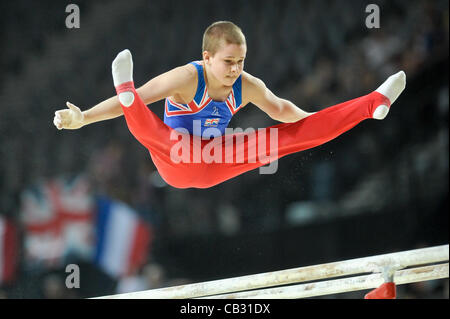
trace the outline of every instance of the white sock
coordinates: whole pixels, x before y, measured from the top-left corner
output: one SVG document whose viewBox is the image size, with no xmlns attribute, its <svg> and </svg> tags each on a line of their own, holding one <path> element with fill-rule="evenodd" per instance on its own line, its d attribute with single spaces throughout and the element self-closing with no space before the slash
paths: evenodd
<svg viewBox="0 0 450 319">
<path fill-rule="evenodd" d="M 127 48 L 118 54 L 112 63 L 112 73 L 114 85 L 116 87 L 123 83 L 133 81 L 133 64 L 131 52 Z M 119 100 L 121 104 L 127 107 L 133 104 L 134 100 L 134 94 L 129 91 L 119 93 Z"/>
<path fill-rule="evenodd" d="M 395 74 L 390 76 L 381 86 L 375 90 L 381 94 L 382 94 L 388 98 L 392 105 L 406 87 L 406 75 L 404 71 L 400 71 Z M 386 105 L 379 105 L 375 110 L 373 114 L 373 118 L 381 120 L 385 118 L 388 113 L 390 108 Z"/>
</svg>

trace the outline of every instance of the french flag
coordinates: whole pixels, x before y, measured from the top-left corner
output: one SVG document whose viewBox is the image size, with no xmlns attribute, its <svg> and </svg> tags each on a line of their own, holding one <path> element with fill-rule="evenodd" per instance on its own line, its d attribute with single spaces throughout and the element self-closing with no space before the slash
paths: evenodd
<svg viewBox="0 0 450 319">
<path fill-rule="evenodd" d="M 18 245 L 17 228 L 12 221 L 7 219 L 0 216 L 0 285 L 5 284 L 12 282 L 15 278 L 17 262 L 17 253 Z"/>
<path fill-rule="evenodd" d="M 137 213 L 124 203 L 103 198 L 98 200 L 98 206 L 96 230 L 97 232 L 97 242 L 95 256 L 95 261 L 106 273 L 115 278 L 119 278 L 131 274 L 146 262 L 149 253 L 150 245 L 152 238 L 152 230 L 149 224 L 139 217 Z"/>
</svg>

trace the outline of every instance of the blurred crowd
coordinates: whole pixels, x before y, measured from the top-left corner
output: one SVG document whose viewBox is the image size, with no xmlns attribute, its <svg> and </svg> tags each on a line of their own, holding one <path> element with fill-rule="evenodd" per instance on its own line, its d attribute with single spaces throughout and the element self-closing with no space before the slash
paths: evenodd
<svg viewBox="0 0 450 319">
<path fill-rule="evenodd" d="M 219 1 L 203 0 L 181 5 L 176 1 L 78 1 L 82 15 L 80 30 L 64 29 L 63 4 L 17 1 L 13 7 L 3 2 L 0 7 L 6 14 L 1 27 L 2 43 L 15 43 L 1 48 L 0 96 L 5 110 L 0 118 L 0 195 L 0 214 L 13 217 L 20 212 L 21 191 L 39 178 L 86 173 L 95 192 L 126 202 L 151 221 L 156 231 L 156 244 L 169 238 L 220 233 L 228 237 L 244 232 L 266 232 L 318 218 L 376 211 L 388 206 L 402 207 L 423 201 L 423 205 L 432 205 L 448 195 L 448 181 L 441 178 L 448 175 L 448 71 L 435 72 L 435 65 L 448 65 L 448 1 L 378 1 L 381 11 L 380 29 L 368 29 L 365 25 L 365 1 Z M 201 39 L 204 29 L 215 20 L 231 20 L 241 27 L 247 39 L 248 49 L 245 70 L 263 80 L 271 90 L 307 111 L 315 111 L 371 92 L 390 75 L 400 70 L 406 71 L 408 83 L 417 83 L 416 91 L 403 98 L 401 112 L 391 112 L 389 121 L 380 125 L 370 123 L 372 130 L 356 129 L 345 136 L 345 144 L 335 140 L 328 146 L 290 156 L 281 160 L 277 174 L 266 176 L 250 172 L 206 191 L 193 189 L 179 190 L 166 185 L 157 172 L 146 150 L 131 137 L 123 118 L 94 124 L 76 131 L 57 131 L 52 125 L 53 113 L 70 101 L 84 110 L 114 95 L 109 65 L 117 52 L 129 47 L 134 57 L 134 80 L 138 87 L 153 77 L 174 67 L 201 58 Z M 116 293 L 160 287 L 173 283 L 161 264 L 149 263 L 136 274 L 117 282 Z M 267 127 L 276 123 L 254 107 L 248 106 L 234 117 L 231 123 L 232 127 Z M 49 275 L 43 282 L 43 297 L 48 298 L 65 296 L 61 289 L 61 278 Z M 403 296 L 421 296 L 421 291 L 434 288 L 423 282 L 410 288 Z M 157 102 L 149 107 L 162 118 L 164 104 Z M 382 191 L 392 187 L 400 191 L 390 194 Z M 188 279 L 177 279 L 175 283 L 187 283 Z"/>
</svg>

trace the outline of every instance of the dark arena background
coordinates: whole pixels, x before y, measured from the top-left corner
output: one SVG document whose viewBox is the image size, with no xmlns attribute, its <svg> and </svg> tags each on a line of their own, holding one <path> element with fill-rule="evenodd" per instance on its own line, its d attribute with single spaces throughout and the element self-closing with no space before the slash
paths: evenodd
<svg viewBox="0 0 450 319">
<path fill-rule="evenodd" d="M 0 298 L 88 298 L 214 280 L 448 244 L 448 108 L 449 9 L 447 0 L 420 1 L 416 0 L 368 1 L 353 0 L 219 1 L 132 0 L 102 1 L 15 1 L 0 1 L 0 68 Z M 257 169 L 208 189 L 177 189 L 163 183 L 146 149 L 131 136 L 123 117 L 89 125 L 77 130 L 57 130 L 53 124 L 54 111 L 66 108 L 66 100 L 85 110 L 114 95 L 110 64 L 120 50 L 129 49 L 133 54 L 136 87 L 173 68 L 201 58 L 201 38 L 206 27 L 217 20 L 229 20 L 240 26 L 247 39 L 246 71 L 262 79 L 276 95 L 289 100 L 309 113 L 374 91 L 390 75 L 404 69 L 407 76 L 406 88 L 383 121 L 368 120 L 327 144 L 279 159 L 277 173 L 262 176 Z M 397 286 L 397 299 L 449 299 L 447 278 Z M 251 103 L 233 117 L 230 128 L 261 128 L 278 124 Z M 363 299 L 368 290 L 314 297 L 332 299 Z M 378 27 L 368 27 L 369 4 L 376 4 L 380 12 Z M 121 208 L 123 223 L 105 224 L 105 218 L 116 206 Z M 165 104 L 161 101 L 148 106 L 162 118 Z M 77 270 L 81 280 L 72 280 L 73 269 Z"/>
</svg>

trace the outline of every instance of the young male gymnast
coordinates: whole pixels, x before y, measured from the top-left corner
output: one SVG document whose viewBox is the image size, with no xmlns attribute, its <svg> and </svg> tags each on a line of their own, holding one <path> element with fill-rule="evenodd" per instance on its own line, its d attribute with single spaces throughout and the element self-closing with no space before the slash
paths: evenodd
<svg viewBox="0 0 450 319">
<path fill-rule="evenodd" d="M 58 129 L 77 129 L 89 124 L 118 117 L 124 114 L 129 130 L 138 141 L 147 148 L 160 175 L 170 185 L 177 188 L 208 188 L 246 172 L 270 163 L 284 156 L 323 144 L 346 132 L 365 119 L 384 119 L 392 105 L 406 87 L 406 76 L 403 70 L 391 76 L 374 91 L 366 95 L 312 113 L 306 112 L 287 100 L 278 97 L 269 90 L 262 81 L 243 70 L 247 47 L 245 37 L 240 28 L 228 20 L 212 23 L 203 34 L 202 59 L 175 68 L 152 79 L 136 90 L 133 81 L 133 61 L 129 50 L 121 51 L 112 63 L 112 76 L 117 95 L 106 100 L 85 111 L 67 101 L 67 109 L 55 111 L 54 124 Z M 232 116 L 249 103 L 252 103 L 280 124 L 248 133 L 237 133 L 228 134 L 226 129 Z M 146 105 L 165 99 L 164 121 L 154 114 Z M 267 156 L 267 145 L 272 155 L 262 161 L 256 161 L 255 149 Z M 179 153 L 185 146 L 189 153 L 180 160 Z M 202 154 L 210 154 L 214 153 L 213 159 L 203 158 Z M 274 133 L 276 138 L 274 156 L 272 152 Z M 238 141 L 236 147 L 232 141 Z M 242 139 L 243 134 L 248 139 Z"/>
</svg>

